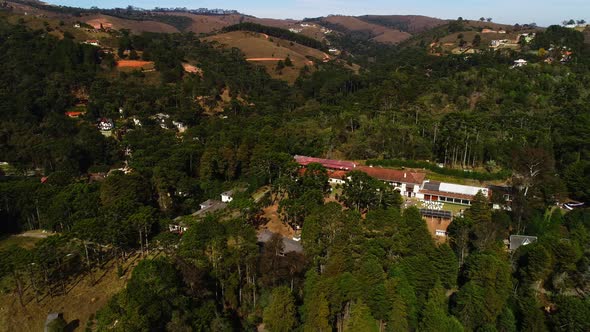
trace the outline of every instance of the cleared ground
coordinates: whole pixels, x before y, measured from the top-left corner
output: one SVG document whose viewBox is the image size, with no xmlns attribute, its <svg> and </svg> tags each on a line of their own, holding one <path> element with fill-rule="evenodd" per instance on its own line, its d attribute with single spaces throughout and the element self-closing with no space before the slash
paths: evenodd
<svg viewBox="0 0 590 332">
<path fill-rule="evenodd" d="M 81 20 L 90 25 L 99 28 L 101 24 L 105 27 L 111 27 L 117 30 L 124 29 L 128 29 L 135 33 L 148 32 L 170 33 L 179 32 L 175 27 L 164 23 L 146 20 L 135 20 L 123 19 L 106 15 L 99 14 L 97 15 L 83 16 Z"/>
<path fill-rule="evenodd" d="M 293 83 L 299 75 L 301 69 L 305 66 L 311 67 L 313 63 L 312 59 L 322 60 L 331 58 L 329 55 L 321 51 L 289 41 L 258 33 L 243 31 L 234 31 L 203 38 L 203 40 L 217 42 L 224 47 L 235 47 L 240 49 L 250 61 L 259 62 L 267 71 L 272 77 L 284 80 L 288 82 Z M 277 70 L 276 65 L 279 60 L 285 60 L 288 56 L 291 60 L 293 66 L 287 66 L 281 70 Z"/>
<path fill-rule="evenodd" d="M 401 31 L 383 26 L 366 22 L 356 17 L 350 16 L 339 16 L 335 15 L 322 18 L 323 21 L 338 25 L 348 31 L 367 31 L 373 36 L 373 40 L 378 42 L 390 44 L 395 44 L 410 38 L 412 35 L 406 32 Z"/>
<path fill-rule="evenodd" d="M 63 313 L 71 331 L 83 331 L 90 318 L 94 316 L 97 310 L 104 306 L 113 295 L 123 289 L 130 275 L 133 268 L 139 261 L 138 255 L 129 258 L 123 265 L 125 273 L 122 278 L 118 276 L 116 265 L 114 260 L 107 263 L 104 269 L 94 271 L 94 275 L 99 281 L 93 286 L 90 276 L 84 275 L 66 286 L 67 294 L 62 296 L 51 297 L 47 295 L 37 303 L 30 291 L 25 294 L 26 303 L 23 308 L 20 304 L 17 296 L 13 290 L 0 295 L 0 331 L 22 332 L 37 331 L 43 331 L 44 323 L 48 313 L 57 312 Z"/>
</svg>

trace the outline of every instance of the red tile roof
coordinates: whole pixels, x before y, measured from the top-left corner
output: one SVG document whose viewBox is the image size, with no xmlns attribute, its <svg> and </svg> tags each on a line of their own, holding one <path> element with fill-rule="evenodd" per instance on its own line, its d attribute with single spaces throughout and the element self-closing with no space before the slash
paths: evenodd
<svg viewBox="0 0 590 332">
<path fill-rule="evenodd" d="M 332 179 L 344 179 L 346 176 L 348 172 L 340 170 L 336 170 L 338 171 L 328 171 L 328 177 Z"/>
<path fill-rule="evenodd" d="M 311 163 L 318 163 L 322 164 L 326 168 L 330 169 L 343 170 L 351 170 L 357 167 L 356 163 L 348 161 L 335 160 L 318 158 L 303 156 L 296 155 L 294 158 L 296 162 L 303 166 L 306 166 Z"/>
<path fill-rule="evenodd" d="M 424 181 L 426 174 L 401 170 L 397 170 L 377 167 L 359 166 L 357 170 L 364 172 L 368 175 L 383 181 L 416 184 L 420 185 Z"/>
<path fill-rule="evenodd" d="M 81 115 L 85 114 L 85 112 L 77 111 L 68 111 L 70 112 L 65 112 L 65 114 L 69 117 L 79 117 Z"/>
</svg>

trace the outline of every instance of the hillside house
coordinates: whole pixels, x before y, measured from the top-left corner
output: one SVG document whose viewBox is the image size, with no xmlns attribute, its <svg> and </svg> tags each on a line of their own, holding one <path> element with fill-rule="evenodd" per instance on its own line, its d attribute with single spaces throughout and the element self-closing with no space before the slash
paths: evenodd
<svg viewBox="0 0 590 332">
<path fill-rule="evenodd" d="M 231 190 L 229 191 L 228 191 L 221 193 L 221 201 L 225 203 L 228 203 L 232 201 L 233 199 L 234 192 Z"/>
<path fill-rule="evenodd" d="M 512 235 L 510 236 L 509 245 L 509 250 L 512 251 L 517 250 L 519 247 L 527 245 L 533 243 L 537 241 L 537 237 L 535 236 L 516 235 Z"/>
<path fill-rule="evenodd" d="M 142 124 L 140 120 L 136 117 L 133 117 L 132 120 L 135 126 L 140 127 L 142 126 Z"/>
<path fill-rule="evenodd" d="M 283 256 L 286 254 L 293 252 L 298 253 L 302 253 L 303 249 L 302 245 L 298 241 L 289 238 L 283 237 L 279 235 L 281 237 L 283 244 L 283 249 L 280 255 Z M 273 236 L 278 234 L 272 232 L 268 230 L 263 230 L 257 234 L 257 241 L 262 247 L 271 240 Z"/>
<path fill-rule="evenodd" d="M 338 170 L 339 171 L 328 171 L 328 180 L 330 184 L 338 185 L 342 185 L 345 183 L 346 179 L 347 172 Z"/>
<path fill-rule="evenodd" d="M 445 211 L 429 209 L 419 209 L 420 213 L 423 218 L 426 222 L 428 229 L 432 236 L 440 242 L 445 242 L 447 237 L 447 230 L 452 221 L 453 217 L 451 211 Z"/>
<path fill-rule="evenodd" d="M 68 111 L 70 112 L 65 112 L 65 115 L 69 117 L 70 118 L 76 119 L 85 114 L 85 112 L 81 111 Z"/>
<path fill-rule="evenodd" d="M 518 59 L 514 61 L 514 66 L 513 64 L 512 68 L 517 68 L 526 66 L 528 63 L 528 61 L 523 59 Z"/>
<path fill-rule="evenodd" d="M 179 133 L 184 133 L 188 128 L 185 124 L 179 121 L 172 121 L 172 124 L 175 126 Z"/>
<path fill-rule="evenodd" d="M 492 191 L 491 200 L 493 210 L 500 210 L 500 209 L 504 210 L 511 211 L 511 208 L 514 195 L 514 191 L 512 187 L 506 186 L 501 186 L 491 185 L 487 187 Z"/>
<path fill-rule="evenodd" d="M 404 170 L 397 170 L 378 167 L 366 166 L 360 166 L 356 169 L 363 172 L 370 176 L 387 183 L 391 185 L 403 195 L 401 196 L 410 197 L 416 197 L 418 194 L 425 179 L 426 173 L 412 172 Z"/>
<path fill-rule="evenodd" d="M 425 181 L 422 188 L 416 196 L 418 198 L 427 201 L 445 202 L 450 203 L 464 205 L 471 205 L 474 196 L 481 191 L 485 196 L 489 197 L 491 191 L 487 188 L 462 185 L 433 181 Z"/>
<path fill-rule="evenodd" d="M 99 130 L 104 131 L 109 131 L 113 129 L 114 127 L 114 123 L 112 119 L 104 118 L 102 118 L 97 121 L 97 126 Z"/>
<path fill-rule="evenodd" d="M 158 113 L 150 118 L 156 120 L 161 128 L 167 130 L 168 128 L 167 121 L 170 117 L 170 115 L 162 113 Z"/>
<path fill-rule="evenodd" d="M 176 224 L 173 223 L 169 224 L 169 231 L 172 233 L 176 233 L 181 234 L 187 231 L 189 227 L 188 226 L 187 224 L 181 221 Z"/>
<path fill-rule="evenodd" d="M 490 47 L 495 48 L 497 48 L 505 45 L 509 43 L 510 42 L 506 39 L 503 39 L 499 40 L 492 40 L 490 43 Z"/>
<path fill-rule="evenodd" d="M 83 42 L 83 44 L 95 46 L 100 47 L 100 42 L 98 40 L 94 39 L 90 40 L 87 40 Z"/>
<path fill-rule="evenodd" d="M 495 30 L 487 28 L 483 28 L 485 29 L 482 29 L 481 33 L 484 34 L 498 33 Z"/>
<path fill-rule="evenodd" d="M 517 42 L 521 42 L 523 40 L 527 43 L 529 43 L 533 41 L 536 36 L 536 33 L 522 33 L 524 34 L 520 34 L 517 39 Z"/>
</svg>

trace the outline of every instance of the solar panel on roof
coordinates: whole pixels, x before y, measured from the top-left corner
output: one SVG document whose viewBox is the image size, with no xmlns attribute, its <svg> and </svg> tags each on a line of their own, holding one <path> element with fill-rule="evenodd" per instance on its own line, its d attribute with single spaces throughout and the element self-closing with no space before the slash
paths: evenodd
<svg viewBox="0 0 590 332">
<path fill-rule="evenodd" d="M 421 209 L 419 210 L 422 216 L 444 218 L 451 219 L 452 215 L 451 211 L 436 210 L 428 209 Z"/>
</svg>

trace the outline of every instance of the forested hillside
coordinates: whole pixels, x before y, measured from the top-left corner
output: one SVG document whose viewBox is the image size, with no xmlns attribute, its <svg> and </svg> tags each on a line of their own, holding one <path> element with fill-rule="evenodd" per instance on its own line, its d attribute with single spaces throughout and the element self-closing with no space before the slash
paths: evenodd
<svg viewBox="0 0 590 332">
<path fill-rule="evenodd" d="M 292 86 L 270 77 L 265 70 L 246 61 L 242 52 L 201 41 L 192 33 L 160 34 L 119 32 L 114 50 L 80 43 L 66 33 L 62 40 L 43 30 L 32 31 L 23 24 L 11 24 L 0 15 L 0 233 L 2 241 L 15 241 L 11 235 L 34 229 L 46 229 L 45 238 L 26 246 L 0 245 L 0 307 L 0 330 L 27 330 L 14 319 L 32 321 L 39 330 L 51 308 L 34 317 L 26 313 L 31 304 L 42 305 L 53 297 L 67 302 L 80 279 L 94 286 L 111 269 L 127 281 L 127 286 L 89 316 L 65 316 L 80 321 L 87 330 L 104 331 L 452 331 L 588 331 L 590 310 L 590 210 L 564 210 L 561 203 L 590 201 L 590 53 L 579 32 L 554 26 L 538 36 L 536 48 L 565 46 L 572 50 L 571 61 L 547 63 L 542 52 L 521 53 L 488 51 L 469 55 L 430 56 L 421 48 L 355 42 L 355 35 L 336 36 L 340 45 L 349 45 L 362 69 L 356 74 L 338 61 L 312 62 Z M 452 220 L 446 244 L 434 240 L 417 208 L 409 206 L 397 191 L 362 172 L 352 172 L 338 185 L 328 185 L 328 170 L 314 163 L 303 172 L 293 160 L 294 155 L 326 157 L 397 167 L 425 168 L 449 179 L 501 185 L 512 193 L 510 209 L 492 209 L 491 198 L 480 194 Z M 200 218 L 200 205 L 233 188 L 235 196 L 225 209 Z M 271 221 L 297 231 L 300 242 L 275 235 L 263 242 L 259 236 Z M 504 240 L 515 233 L 538 237 L 536 242 L 508 252 Z M 122 70 L 120 60 L 154 62 L 151 70 Z M 527 58 L 529 66 L 513 67 L 514 59 Z M 169 231 L 171 225 L 187 226 L 180 235 Z M 276 208 L 277 221 L 268 220 L 270 209 Z M 302 250 L 286 248 L 295 241 Z M 115 128 L 98 130 L 105 122 Z"/>
</svg>

